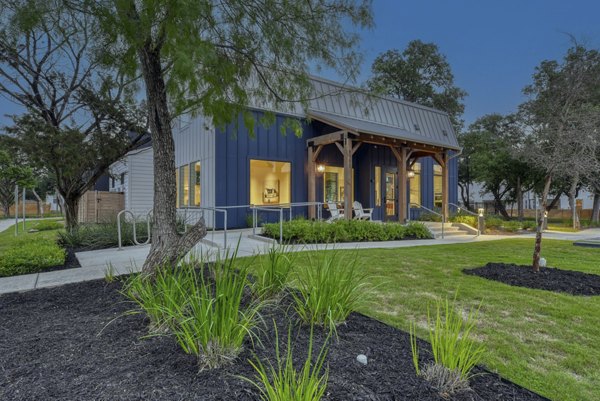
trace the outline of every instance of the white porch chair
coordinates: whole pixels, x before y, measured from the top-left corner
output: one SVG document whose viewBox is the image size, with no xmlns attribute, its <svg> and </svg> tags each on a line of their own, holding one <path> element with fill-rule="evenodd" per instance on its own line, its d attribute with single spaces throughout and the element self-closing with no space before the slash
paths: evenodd
<svg viewBox="0 0 600 401">
<path fill-rule="evenodd" d="M 372 216 L 373 209 L 371 208 L 363 208 L 362 204 L 358 201 L 354 201 L 353 203 L 353 207 L 355 214 L 354 219 L 363 220 L 371 220 Z"/>
<path fill-rule="evenodd" d="M 335 221 L 344 217 L 343 209 L 340 209 L 336 206 L 338 205 L 334 202 L 327 202 L 327 205 L 331 215 L 326 221 L 331 222 Z"/>
</svg>

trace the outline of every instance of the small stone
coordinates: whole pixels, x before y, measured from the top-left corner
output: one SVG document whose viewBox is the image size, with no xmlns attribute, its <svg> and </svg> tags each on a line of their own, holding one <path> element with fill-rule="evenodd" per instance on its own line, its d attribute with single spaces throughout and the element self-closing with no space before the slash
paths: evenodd
<svg viewBox="0 0 600 401">
<path fill-rule="evenodd" d="M 357 361 L 363 365 L 367 365 L 368 360 L 366 355 L 362 354 L 359 354 L 356 359 Z"/>
<path fill-rule="evenodd" d="M 546 267 L 547 262 L 545 258 L 540 258 L 539 263 L 540 267 Z"/>
</svg>

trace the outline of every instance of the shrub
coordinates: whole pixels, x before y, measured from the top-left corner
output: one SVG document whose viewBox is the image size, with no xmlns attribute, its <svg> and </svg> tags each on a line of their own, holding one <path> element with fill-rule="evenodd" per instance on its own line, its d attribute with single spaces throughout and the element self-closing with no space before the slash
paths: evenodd
<svg viewBox="0 0 600 401">
<path fill-rule="evenodd" d="M 17 242 L 11 247 L 2 252 L 0 256 L 0 277 L 5 277 L 40 272 L 47 268 L 64 264 L 65 258 L 65 250 L 59 247 L 53 239 L 38 237 L 34 237 L 28 234 L 28 236 Z"/>
<path fill-rule="evenodd" d="M 420 213 L 417 219 L 418 221 L 437 222 L 441 222 L 443 218 L 439 215 L 433 213 L 427 212 L 422 212 L 424 213 Z"/>
<path fill-rule="evenodd" d="M 452 216 L 450 219 L 451 222 L 461 223 L 466 224 L 472 227 L 477 228 L 478 228 L 478 216 L 466 215 L 457 214 L 459 215 Z"/>
<path fill-rule="evenodd" d="M 64 226 L 63 224 L 57 221 L 49 220 L 43 220 L 39 222 L 33 227 L 33 228 L 38 231 L 42 231 L 57 230 L 65 227 Z"/>
<path fill-rule="evenodd" d="M 287 285 L 290 273 L 294 267 L 295 253 L 289 252 L 285 245 L 279 245 L 273 244 L 269 249 L 268 253 L 264 257 L 260 258 L 255 271 L 254 277 L 255 279 L 252 285 L 253 292 L 257 298 L 264 300 L 276 298 L 281 294 Z"/>
<path fill-rule="evenodd" d="M 502 227 L 505 231 L 510 232 L 515 232 L 521 229 L 522 225 L 522 223 L 518 221 L 505 221 Z"/>
<path fill-rule="evenodd" d="M 297 284 L 297 291 L 292 292 L 294 303 L 294 308 L 302 321 L 307 324 L 322 326 L 334 331 L 337 325 L 345 321 L 349 314 L 355 311 L 365 303 L 370 292 L 367 281 L 368 276 L 357 268 L 357 257 L 343 258 L 338 251 L 324 252 L 320 255 L 309 254 L 309 265 L 298 275 Z"/>
<path fill-rule="evenodd" d="M 504 220 L 498 217 L 492 216 L 486 216 L 485 219 L 485 225 L 486 229 L 500 229 L 503 225 L 505 222 Z"/>
<path fill-rule="evenodd" d="M 521 223 L 524 230 L 536 230 L 537 226 L 536 222 L 531 220 L 526 220 Z"/>
<path fill-rule="evenodd" d="M 109 248 L 118 246 L 118 229 L 116 220 L 112 221 L 100 223 L 81 224 L 78 228 L 70 232 L 68 231 L 59 232 L 59 243 L 64 246 L 69 247 L 88 250 Z M 128 222 L 121 223 L 122 235 L 122 246 L 128 246 L 135 245 L 133 238 L 133 225 Z M 139 220 L 136 224 L 136 234 L 138 242 L 143 242 L 148 238 L 147 222 Z"/>
<path fill-rule="evenodd" d="M 125 294 L 133 299 L 149 316 L 159 328 L 166 327 L 185 353 L 196 355 L 201 369 L 219 367 L 232 362 L 242 349 L 244 341 L 254 328 L 257 322 L 260 304 L 244 300 L 245 289 L 249 283 L 247 275 L 248 271 L 247 264 L 235 264 L 237 251 L 230 255 L 228 251 L 223 259 L 218 253 L 214 264 L 208 267 L 201 266 L 198 270 L 196 262 L 180 263 L 178 267 L 164 266 L 153 281 L 141 275 L 134 282 L 135 287 L 126 289 Z"/>
<path fill-rule="evenodd" d="M 421 374 L 441 391 L 445 393 L 451 393 L 468 386 L 472 368 L 480 361 L 485 348 L 473 339 L 472 332 L 480 308 L 470 310 L 465 321 L 461 313 L 456 311 L 455 302 L 451 304 L 448 299 L 444 301 L 436 301 L 435 316 L 433 316 L 428 306 L 427 318 L 429 330 L 429 338 L 435 363 L 427 366 L 420 372 L 418 360 L 418 352 L 414 330 L 414 325 L 411 329 L 411 346 L 413 353 L 413 361 L 417 374 Z"/>
<path fill-rule="evenodd" d="M 291 340 L 291 330 L 288 329 L 287 347 L 285 357 L 281 355 L 278 332 L 275 325 L 275 335 L 276 367 L 269 361 L 265 364 L 257 358 L 250 363 L 256 372 L 255 381 L 245 377 L 241 378 L 250 383 L 260 391 L 261 400 L 266 401 L 319 401 L 325 393 L 328 379 L 328 369 L 324 369 L 324 365 L 327 354 L 327 341 L 322 347 L 313 363 L 313 327 L 310 333 L 307 356 L 299 371 L 294 367 L 293 356 L 293 346 Z"/>
<path fill-rule="evenodd" d="M 349 242 L 401 240 L 407 238 L 431 238 L 431 234 L 423 224 L 414 222 L 404 225 L 397 223 L 378 223 L 369 221 L 353 220 L 340 220 L 330 223 L 323 221 L 313 221 L 301 219 L 283 222 L 283 238 L 285 242 L 308 243 L 326 243 Z M 272 238 L 279 239 L 279 223 L 273 223 L 263 225 L 263 234 Z"/>
</svg>

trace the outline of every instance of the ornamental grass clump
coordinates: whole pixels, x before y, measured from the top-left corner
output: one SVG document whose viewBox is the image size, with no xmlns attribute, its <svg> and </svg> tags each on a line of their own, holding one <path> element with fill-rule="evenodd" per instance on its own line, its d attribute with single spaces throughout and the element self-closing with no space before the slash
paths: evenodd
<svg viewBox="0 0 600 401">
<path fill-rule="evenodd" d="M 450 394 L 468 387 L 468 382 L 471 376 L 471 371 L 480 361 L 484 352 L 484 346 L 477 343 L 472 334 L 480 308 L 470 310 L 466 318 L 458 312 L 454 302 L 450 303 L 446 298 L 445 301 L 436 301 L 435 316 L 433 316 L 428 306 L 428 319 L 429 335 L 434 363 L 427 365 L 422 371 L 419 367 L 419 361 L 414 324 L 411 328 L 411 346 L 413 354 L 413 362 L 417 374 L 421 375 L 442 393 Z"/>
<path fill-rule="evenodd" d="M 350 314 L 355 311 L 367 301 L 371 289 L 367 281 L 368 277 L 358 266 L 356 254 L 349 257 L 342 257 L 340 253 L 335 251 L 315 253 L 309 256 L 309 263 L 307 267 L 298 273 L 296 283 L 297 291 L 291 292 L 294 299 L 294 308 L 300 318 L 304 323 L 328 328 L 335 331 L 337 325 L 344 322 Z"/>
<path fill-rule="evenodd" d="M 287 348 L 284 356 L 282 356 L 277 328 L 275 325 L 275 341 L 276 361 L 275 365 L 268 360 L 265 364 L 256 356 L 254 361 L 249 361 L 257 374 L 254 380 L 245 377 L 241 378 L 250 383 L 259 390 L 262 401 L 319 401 L 325 394 L 328 378 L 328 369 L 324 366 L 328 351 L 326 340 L 314 359 L 313 354 L 314 343 L 313 336 L 313 328 L 311 328 L 306 359 L 299 369 L 294 366 L 293 357 L 293 346 L 291 338 L 291 330 L 288 328 Z"/>
<path fill-rule="evenodd" d="M 271 300 L 276 299 L 281 296 L 288 283 L 290 275 L 295 263 L 296 253 L 291 253 L 286 245 L 281 245 L 273 244 L 269 249 L 267 254 L 259 260 L 254 272 L 254 281 L 252 285 L 253 292 L 258 299 L 265 300 Z"/>
</svg>

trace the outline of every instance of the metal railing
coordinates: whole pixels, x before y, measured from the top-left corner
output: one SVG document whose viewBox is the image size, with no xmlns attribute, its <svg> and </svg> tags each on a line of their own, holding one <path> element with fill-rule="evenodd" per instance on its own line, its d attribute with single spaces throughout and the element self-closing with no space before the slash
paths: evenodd
<svg viewBox="0 0 600 401">
<path fill-rule="evenodd" d="M 281 204 L 270 206 L 260 205 L 262 206 L 250 205 L 250 209 L 252 210 L 252 221 L 253 235 L 256 235 L 256 230 L 258 227 L 258 211 L 275 212 L 279 212 L 280 240 L 280 244 L 283 240 L 283 233 L 284 211 L 289 209 L 289 222 L 293 219 L 293 208 L 304 207 L 317 206 L 317 219 L 321 221 L 324 202 L 298 202 L 294 203 Z"/>
<path fill-rule="evenodd" d="M 279 213 L 279 238 L 280 236 L 279 242 L 283 244 L 283 225 L 284 207 L 262 207 L 254 206 L 251 207 L 253 214 L 253 235 L 256 235 L 257 221 L 258 211 L 277 212 Z"/>
<path fill-rule="evenodd" d="M 444 215 L 440 213 L 428 208 L 416 203 L 411 203 L 410 202 L 409 207 L 416 206 L 416 208 L 423 209 L 433 214 L 441 217 L 442 221 L 442 226 L 441 237 L 443 240 L 445 235 L 444 232 L 444 227 L 446 222 L 445 219 Z M 409 221 L 410 219 L 410 212 L 409 214 Z"/>
<path fill-rule="evenodd" d="M 131 210 L 124 209 L 117 214 L 118 241 L 118 249 L 122 251 L 122 242 L 121 219 L 122 214 L 128 214 L 132 217 L 133 233 L 133 240 L 134 244 L 139 245 L 145 245 L 150 243 L 151 237 L 151 222 L 150 216 L 152 213 L 152 209 L 146 213 L 147 231 L 148 233 L 146 241 L 140 243 L 137 239 L 136 226 L 136 217 Z"/>
<path fill-rule="evenodd" d="M 211 221 L 213 222 L 212 226 L 213 240 L 216 232 L 216 219 L 217 213 L 223 213 L 224 219 L 224 224 L 223 233 L 224 237 L 223 244 L 224 248 L 227 248 L 227 229 L 228 213 L 225 208 L 217 207 L 213 207 L 195 206 L 187 209 L 192 210 L 196 209 L 200 210 L 201 217 L 204 217 L 204 211 L 212 211 L 213 220 Z M 185 230 L 187 230 L 187 225 L 185 225 Z"/>
<path fill-rule="evenodd" d="M 469 210 L 458 205 L 453 203 L 449 203 L 448 205 L 456 208 L 458 213 L 464 212 L 477 218 L 477 236 L 480 236 L 481 232 L 480 224 L 479 221 L 479 217 L 483 217 L 478 214 Z"/>
</svg>

